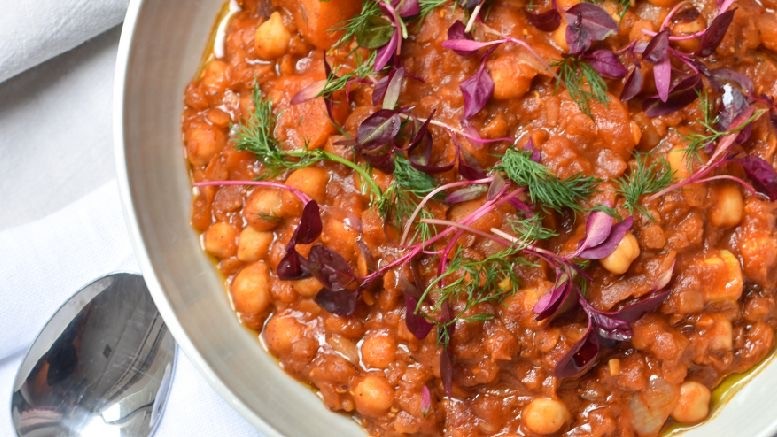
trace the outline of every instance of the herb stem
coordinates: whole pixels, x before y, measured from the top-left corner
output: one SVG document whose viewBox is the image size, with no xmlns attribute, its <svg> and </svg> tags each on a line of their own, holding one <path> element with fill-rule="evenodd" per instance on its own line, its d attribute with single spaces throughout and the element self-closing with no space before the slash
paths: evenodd
<svg viewBox="0 0 777 437">
<path fill-rule="evenodd" d="M 381 197 L 382 191 L 366 168 L 340 156 L 326 151 L 319 151 L 324 159 L 339 163 L 349 168 L 358 173 L 362 180 L 364 182 L 368 185 L 373 197 L 377 199 Z"/>
<path fill-rule="evenodd" d="M 493 176 L 473 181 L 462 181 L 450 183 L 438 187 L 427 194 L 419 203 L 416 208 L 406 221 L 400 243 L 400 245 L 404 245 L 405 241 L 406 241 L 410 231 L 411 225 L 415 220 L 428 202 L 435 196 L 441 192 L 454 188 L 476 184 L 485 184 L 493 181 Z"/>
</svg>

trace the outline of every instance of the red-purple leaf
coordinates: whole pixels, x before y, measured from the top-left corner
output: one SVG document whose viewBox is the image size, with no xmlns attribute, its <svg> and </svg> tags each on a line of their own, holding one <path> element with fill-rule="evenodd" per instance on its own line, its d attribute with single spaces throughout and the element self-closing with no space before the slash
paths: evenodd
<svg viewBox="0 0 777 437">
<path fill-rule="evenodd" d="M 357 302 L 359 297 L 359 293 L 348 290 L 332 290 L 324 288 L 317 293 L 315 297 L 315 301 L 321 308 L 330 313 L 342 316 L 351 316 L 355 311 Z"/>
<path fill-rule="evenodd" d="M 555 287 L 549 292 L 542 296 L 534 306 L 533 311 L 536 315 L 535 319 L 539 321 L 553 317 L 562 313 L 571 308 L 571 307 L 577 299 L 578 292 L 569 274 L 563 273 L 558 276 Z"/>
<path fill-rule="evenodd" d="M 454 205 L 476 199 L 482 197 L 486 192 L 486 187 L 481 184 L 476 185 L 471 185 L 461 189 L 452 192 L 446 196 L 445 201 L 446 205 Z"/>
<path fill-rule="evenodd" d="M 432 397 L 430 389 L 425 385 L 421 388 L 421 411 L 424 416 L 428 415 L 431 411 L 432 407 Z"/>
<path fill-rule="evenodd" d="M 310 200 L 304 207 L 301 216 L 300 222 L 294 232 L 292 238 L 293 244 L 309 244 L 314 242 L 321 234 L 323 228 L 318 205 L 315 200 Z"/>
<path fill-rule="evenodd" d="M 561 14 L 554 8 L 543 12 L 537 13 L 526 11 L 526 15 L 529 22 L 538 29 L 547 32 L 551 32 L 557 29 L 561 22 Z"/>
<path fill-rule="evenodd" d="M 678 81 L 670 90 L 667 100 L 663 101 L 657 96 L 648 98 L 643 101 L 643 111 L 650 117 L 655 117 L 678 111 L 696 100 L 698 93 L 703 90 L 703 83 L 700 75 L 695 74 Z"/>
<path fill-rule="evenodd" d="M 412 17 L 417 15 L 421 12 L 420 6 L 418 0 L 400 0 L 393 2 L 396 11 L 401 17 L 406 18 Z"/>
<path fill-rule="evenodd" d="M 357 145 L 361 148 L 372 148 L 376 146 L 389 145 L 394 145 L 395 140 L 401 128 L 402 119 L 397 111 L 382 109 L 371 115 L 362 122 L 357 129 L 356 137 Z"/>
<path fill-rule="evenodd" d="M 490 185 L 487 192 L 487 200 L 493 200 L 501 196 L 505 191 L 508 186 L 506 180 L 502 177 L 500 173 L 495 173 L 492 181 Z"/>
<path fill-rule="evenodd" d="M 294 95 L 290 102 L 291 105 L 296 105 L 315 98 L 323 91 L 325 86 L 327 82 L 326 80 L 321 80 L 312 83 L 302 88 L 298 93 Z"/>
<path fill-rule="evenodd" d="M 626 321 L 617 319 L 611 314 L 600 311 L 592 306 L 585 298 L 581 297 L 579 303 L 588 316 L 590 321 L 601 337 L 618 341 L 626 341 L 632 338 L 633 332 L 630 324 Z"/>
<path fill-rule="evenodd" d="M 423 316 L 416 313 L 416 309 L 418 304 L 418 300 L 417 298 L 406 293 L 404 296 L 405 304 L 405 322 L 408 329 L 416 338 L 423 340 L 427 336 L 434 326 L 434 325 L 427 320 Z"/>
<path fill-rule="evenodd" d="M 523 147 L 525 151 L 529 152 L 531 155 L 531 159 L 536 162 L 541 162 L 541 153 L 539 149 L 537 149 L 531 136 L 530 135 Z"/>
<path fill-rule="evenodd" d="M 301 255 L 296 251 L 291 244 L 287 249 L 286 253 L 279 263 L 276 270 L 279 279 L 284 280 L 293 280 L 302 279 L 310 275 L 303 266 L 304 261 Z"/>
<path fill-rule="evenodd" d="M 592 212 L 587 222 L 586 236 L 579 246 L 576 252 L 576 256 L 585 259 L 601 259 L 605 258 L 615 251 L 621 241 L 633 225 L 633 217 L 628 217 L 617 224 L 613 225 L 613 219 L 607 214 L 600 211 Z"/>
<path fill-rule="evenodd" d="M 452 139 L 457 148 L 457 155 L 458 173 L 467 180 L 476 180 L 484 178 L 488 175 L 475 158 L 467 152 L 455 138 Z"/>
<path fill-rule="evenodd" d="M 669 96 L 671 81 L 671 72 L 672 68 L 670 59 L 667 58 L 653 65 L 653 69 L 654 81 L 659 99 L 663 102 L 667 102 Z"/>
<path fill-rule="evenodd" d="M 415 168 L 429 174 L 434 174 L 443 173 L 452 169 L 456 165 L 455 161 L 442 165 L 431 165 L 433 154 L 433 137 L 429 128 L 429 125 L 436 111 L 432 111 L 428 118 L 417 129 L 407 148 L 409 162 Z"/>
<path fill-rule="evenodd" d="M 399 46 L 401 38 L 401 32 L 397 29 L 395 29 L 389 41 L 377 51 L 374 67 L 375 72 L 381 71 L 393 58 Z"/>
<path fill-rule="evenodd" d="M 440 353 L 440 376 L 446 393 L 449 397 L 452 391 L 453 377 L 453 361 L 452 352 L 449 345 L 444 345 Z"/>
<path fill-rule="evenodd" d="M 622 91 L 620 97 L 621 100 L 626 101 L 630 100 L 637 96 L 642 90 L 644 81 L 640 65 L 635 65 L 627 77 Z"/>
<path fill-rule="evenodd" d="M 722 41 L 733 19 L 735 13 L 735 9 L 732 9 L 717 15 L 705 31 L 701 38 L 701 46 L 697 54 L 699 57 L 706 57 L 712 55 L 716 50 Z"/>
<path fill-rule="evenodd" d="M 404 76 L 404 68 L 398 67 L 393 70 L 385 92 L 385 96 L 382 105 L 382 109 L 393 110 L 397 104 L 402 87 Z"/>
<path fill-rule="evenodd" d="M 460 89 L 464 98 L 464 107 L 463 118 L 468 119 L 477 114 L 484 108 L 493 94 L 495 85 L 491 77 L 486 68 L 486 57 L 484 56 L 479 67 L 477 72 L 473 75 L 461 82 Z"/>
<path fill-rule="evenodd" d="M 607 77 L 617 79 L 624 77 L 627 73 L 626 69 L 620 61 L 615 53 L 607 49 L 599 49 L 585 54 L 582 58 L 601 75 Z"/>
<path fill-rule="evenodd" d="M 577 376 L 586 372 L 596 364 L 601 346 L 599 337 L 593 326 L 591 319 L 589 319 L 588 328 L 582 338 L 576 343 L 572 347 L 559 361 L 556 366 L 556 376 L 560 378 L 565 378 Z"/>
<path fill-rule="evenodd" d="M 642 54 L 643 58 L 655 64 L 660 62 L 668 58 L 669 40 L 669 29 L 664 29 L 656 34 L 649 42 Z"/>
<path fill-rule="evenodd" d="M 318 243 L 312 247 L 308 256 L 307 265 L 307 270 L 323 284 L 325 288 L 336 291 L 341 290 L 356 290 L 360 282 L 353 270 L 346 260 L 336 252 Z"/>
<path fill-rule="evenodd" d="M 777 200 L 777 173 L 772 165 L 760 157 L 750 155 L 740 160 L 741 165 L 757 190 L 768 197 L 772 200 Z"/>
<path fill-rule="evenodd" d="M 570 8 L 564 13 L 568 24 L 565 35 L 570 54 L 578 54 L 586 52 L 595 41 L 601 41 L 611 34 L 617 31 L 617 24 L 609 14 L 600 7 L 590 3 L 583 2 L 575 5 Z"/>
</svg>

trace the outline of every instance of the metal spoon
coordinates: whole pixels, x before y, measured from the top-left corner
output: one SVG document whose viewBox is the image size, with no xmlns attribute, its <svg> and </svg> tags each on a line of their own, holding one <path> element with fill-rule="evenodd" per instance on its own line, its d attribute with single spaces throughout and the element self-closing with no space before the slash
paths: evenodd
<svg viewBox="0 0 777 437">
<path fill-rule="evenodd" d="M 175 344 L 152 300 L 141 275 L 118 274 L 101 278 L 76 293 L 50 319 L 30 348 L 16 375 L 11 407 L 14 426 L 19 436 L 151 436 L 160 418 L 168 395 L 175 359 Z"/>
</svg>

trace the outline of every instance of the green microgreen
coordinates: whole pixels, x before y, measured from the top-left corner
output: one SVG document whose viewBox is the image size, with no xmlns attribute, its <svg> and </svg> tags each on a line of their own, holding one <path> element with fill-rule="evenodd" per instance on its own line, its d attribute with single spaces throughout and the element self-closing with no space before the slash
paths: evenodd
<svg viewBox="0 0 777 437">
<path fill-rule="evenodd" d="M 588 197 L 594 190 L 598 181 L 595 177 L 579 174 L 563 179 L 558 178 L 545 166 L 533 160 L 530 153 L 511 148 L 503 155 L 500 167 L 513 182 L 528 189 L 529 196 L 532 202 L 558 211 L 568 208 L 577 211 L 581 210 L 579 201 Z"/>
<path fill-rule="evenodd" d="M 554 62 L 550 65 L 557 68 L 556 78 L 557 84 L 563 84 L 567 90 L 572 100 L 577 104 L 581 111 L 593 119 L 590 103 L 592 99 L 605 104 L 608 100 L 607 89 L 607 85 L 602 77 L 591 65 L 584 61 L 573 56 L 567 56 L 559 60 Z"/>
<path fill-rule="evenodd" d="M 623 176 L 616 180 L 619 193 L 624 197 L 626 209 L 631 213 L 638 211 L 645 213 L 645 208 L 639 203 L 643 196 L 655 193 L 667 187 L 672 183 L 673 177 L 673 173 L 667 160 L 662 156 L 658 156 L 651 159 L 648 154 L 637 153 L 635 156 L 635 166 L 631 169 L 627 175 Z"/>
</svg>

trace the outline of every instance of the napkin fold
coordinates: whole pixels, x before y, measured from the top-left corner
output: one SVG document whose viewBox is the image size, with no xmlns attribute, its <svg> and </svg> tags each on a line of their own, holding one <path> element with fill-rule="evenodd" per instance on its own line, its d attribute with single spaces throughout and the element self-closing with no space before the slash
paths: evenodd
<svg viewBox="0 0 777 437">
<path fill-rule="evenodd" d="M 0 77 L 0 83 L 31 67 L 73 48 L 87 40 L 119 24 L 122 20 L 129 0 L 0 0 Z"/>
</svg>

